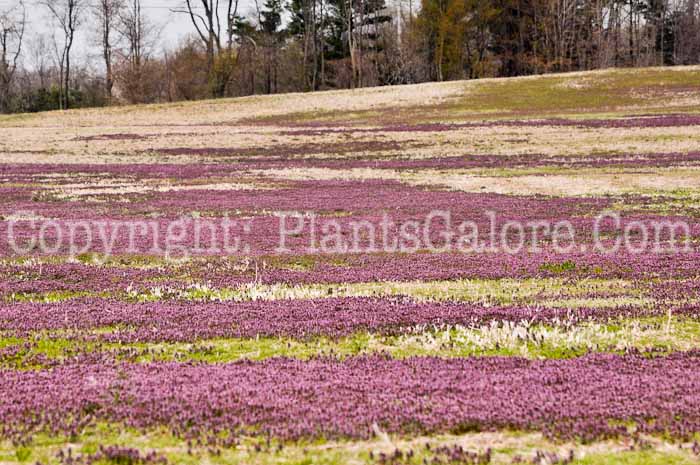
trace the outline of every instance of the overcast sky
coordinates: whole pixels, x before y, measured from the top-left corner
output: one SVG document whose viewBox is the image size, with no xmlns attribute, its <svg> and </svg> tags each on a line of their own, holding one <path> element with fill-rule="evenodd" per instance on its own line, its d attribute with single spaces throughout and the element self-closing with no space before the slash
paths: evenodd
<svg viewBox="0 0 700 465">
<path fill-rule="evenodd" d="M 146 15 L 156 27 L 159 32 L 155 48 L 159 52 L 163 49 L 174 49 L 186 36 L 197 34 L 188 15 L 181 13 L 174 13 L 172 9 L 181 9 L 185 7 L 185 0 L 141 0 Z M 37 37 L 42 34 L 46 39 L 45 45 L 53 50 L 51 38 L 56 31 L 54 27 L 55 23 L 46 7 L 41 0 L 23 0 L 27 10 L 28 27 L 24 52 L 24 65 L 28 68 L 32 68 L 34 62 L 31 57 L 34 56 L 32 49 L 36 49 Z M 87 63 L 94 68 L 103 68 L 100 49 L 96 44 L 97 40 L 96 29 L 91 11 L 87 11 L 84 15 L 83 22 L 76 35 L 76 41 L 72 54 L 72 62 L 82 65 Z M 255 0 L 239 0 L 238 14 L 242 16 L 255 15 Z M 11 6 L 15 6 L 19 0 L 0 0 L 0 12 L 8 10 Z M 225 18 L 226 0 L 220 0 L 221 18 Z M 386 0 L 388 4 L 396 4 L 405 3 L 412 0 Z M 93 5 L 97 0 L 84 0 Z M 62 32 L 56 34 L 58 38 L 62 39 Z M 193 4 L 198 5 L 200 0 L 194 0 Z M 418 4 L 419 0 L 413 0 L 413 5 Z M 265 0 L 257 0 L 262 4 Z"/>
<path fill-rule="evenodd" d="M 184 5 L 184 0 L 142 0 L 142 5 L 146 14 L 160 31 L 158 42 L 158 47 L 173 48 L 185 37 L 195 32 L 188 15 L 171 12 L 172 9 Z M 99 49 L 95 44 L 94 21 L 88 12 L 85 16 L 82 25 L 77 34 L 74 59 L 82 62 L 86 59 L 90 59 L 95 66 L 101 66 L 99 57 L 100 53 Z M 53 30 L 53 23 L 46 7 L 42 5 L 41 0 L 24 0 L 27 10 L 28 25 L 27 40 L 32 43 L 38 34 L 43 34 L 50 38 Z M 252 12 L 254 7 L 253 0 L 240 0 L 239 13 L 244 15 Z M 7 10 L 10 6 L 15 5 L 17 0 L 0 0 L 0 11 Z M 220 6 L 225 18 L 225 1 Z M 95 0 L 86 0 L 91 3 Z"/>
</svg>

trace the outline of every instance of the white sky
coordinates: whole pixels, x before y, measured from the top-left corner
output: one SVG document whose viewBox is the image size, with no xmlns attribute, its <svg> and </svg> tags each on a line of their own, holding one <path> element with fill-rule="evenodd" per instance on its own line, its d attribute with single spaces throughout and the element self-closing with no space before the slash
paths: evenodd
<svg viewBox="0 0 700 465">
<path fill-rule="evenodd" d="M 197 34 L 188 15 L 172 12 L 173 9 L 184 9 L 185 0 L 141 0 L 146 15 L 160 32 L 155 48 L 158 53 L 163 49 L 174 49 L 186 36 Z M 51 39 L 54 30 L 54 22 L 46 6 L 42 4 L 42 0 L 23 0 L 27 11 L 28 25 L 23 56 L 23 62 L 26 68 L 32 68 L 34 62 L 31 58 L 34 54 L 32 48 L 36 49 L 36 37 L 43 34 L 46 39 L 45 45 L 51 48 L 49 52 L 53 55 L 53 47 Z M 102 68 L 101 53 L 96 38 L 94 19 L 89 11 L 84 14 L 83 22 L 76 34 L 76 42 L 71 57 L 72 62 L 79 65 L 87 64 L 94 68 Z M 255 0 L 239 0 L 238 14 L 244 16 L 255 14 Z M 17 4 L 18 0 L 0 0 L 0 12 L 5 11 Z M 412 1 L 414 5 L 420 2 L 417 0 L 387 0 L 387 4 L 398 4 Z M 220 0 L 221 18 L 225 18 L 226 0 Z M 198 5 L 201 0 L 192 0 L 194 5 Z M 57 38 L 62 39 L 62 33 L 57 33 Z M 84 0 L 93 4 L 96 0 Z M 262 4 L 266 0 L 257 0 Z"/>
<path fill-rule="evenodd" d="M 142 0 L 142 6 L 147 16 L 160 32 L 158 39 L 157 49 L 163 48 L 173 48 L 188 35 L 196 33 L 187 14 L 174 13 L 170 10 L 184 6 L 184 0 Z M 83 22 L 76 35 L 76 42 L 71 61 L 83 64 L 86 59 L 96 66 L 100 66 L 100 50 L 95 44 L 94 21 L 89 12 L 84 15 Z M 27 43 L 34 42 L 37 35 L 41 34 L 45 35 L 50 39 L 53 29 L 53 23 L 48 9 L 38 0 L 24 0 L 27 11 L 28 27 L 26 35 Z M 239 14 L 245 15 L 252 12 L 254 8 L 253 0 L 240 0 L 239 9 Z M 0 0 L 0 11 L 4 11 L 16 4 L 17 0 Z M 226 2 L 222 0 L 220 6 L 224 19 Z M 24 59 L 25 65 L 31 65 L 26 61 L 32 61 Z M 198 0 L 194 0 L 194 5 L 200 2 Z M 25 55 L 30 53 L 27 47 Z M 86 0 L 91 3 L 95 0 Z"/>
</svg>

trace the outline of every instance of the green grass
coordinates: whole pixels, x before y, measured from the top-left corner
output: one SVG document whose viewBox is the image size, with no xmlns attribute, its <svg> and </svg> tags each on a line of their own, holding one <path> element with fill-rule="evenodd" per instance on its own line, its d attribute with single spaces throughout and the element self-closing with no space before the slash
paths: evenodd
<svg viewBox="0 0 700 465">
<path fill-rule="evenodd" d="M 214 288 L 200 284 L 192 285 L 184 289 L 170 289 L 162 287 L 154 287 L 145 291 L 133 291 L 128 296 L 129 300 L 147 302 L 173 298 L 185 300 L 206 301 L 235 301 L 326 298 L 331 297 L 376 297 L 407 296 L 419 301 L 446 301 L 479 303 L 495 305 L 524 304 L 538 304 L 545 300 L 560 301 L 595 297 L 636 299 L 644 297 L 643 289 L 626 280 L 593 278 L 576 280 L 556 277 L 551 278 L 501 279 L 469 279 L 442 281 L 398 281 L 355 283 L 327 283 L 298 285 L 276 284 L 246 284 L 236 288 Z M 562 274 L 577 268 L 573 263 L 564 264 L 555 263 L 546 266 Z"/>
<path fill-rule="evenodd" d="M 646 193 L 644 197 L 645 202 L 631 202 L 624 199 L 615 202 L 612 207 L 614 211 L 635 213 L 642 214 L 648 214 L 668 215 L 673 216 L 680 215 L 692 218 L 696 218 L 700 217 L 700 192 L 690 189 L 674 189 L 666 191 L 654 193 Z"/>
<path fill-rule="evenodd" d="M 523 79 L 491 80 L 478 85 L 476 92 L 471 93 L 455 108 L 461 111 L 488 110 L 532 113 L 561 112 L 574 111 L 578 113 L 592 111 L 611 111 L 623 106 L 654 103 L 663 103 L 663 99 L 671 92 L 696 86 L 700 78 L 700 70 L 672 70 L 660 68 L 648 68 L 632 70 L 626 69 L 609 70 L 582 75 L 549 75 L 533 77 Z"/>
<path fill-rule="evenodd" d="M 666 106 L 671 94 L 697 85 L 700 80 L 700 69 L 679 69 L 647 68 L 634 70 L 624 69 L 608 70 L 581 75 L 548 75 L 524 78 L 477 81 L 472 91 L 468 91 L 463 98 L 443 104 L 440 112 L 433 112 L 435 120 L 444 120 L 445 116 L 449 118 L 481 117 L 485 116 L 503 118 L 545 118 L 554 116 L 572 118 L 601 118 L 618 117 L 627 114 L 651 113 L 655 110 L 660 111 Z M 624 109 L 631 106 L 638 107 L 631 110 Z M 692 106 L 681 111 L 694 110 Z M 672 111 L 666 107 L 665 112 Z"/>
<path fill-rule="evenodd" d="M 99 292 L 77 291 L 49 291 L 44 293 L 26 292 L 19 292 L 10 294 L 4 298 L 5 302 L 20 302 L 43 303 L 53 303 L 64 302 L 69 300 L 87 297 L 109 297 L 109 293 Z"/>
<path fill-rule="evenodd" d="M 63 360 L 80 352 L 94 350 L 94 344 L 77 340 L 67 339 L 58 334 L 38 334 L 26 339 L 13 336 L 0 336 L 0 358 L 0 368 L 7 368 L 19 370 L 28 370 L 44 368 L 44 361 L 49 360 Z"/>
<path fill-rule="evenodd" d="M 258 120 L 281 124 L 303 121 L 352 122 L 365 125 L 367 121 L 390 124 L 403 123 L 421 123 L 476 119 L 505 119 L 562 117 L 569 118 L 611 118 L 642 113 L 646 114 L 684 112 L 697 112 L 697 108 L 689 104 L 668 105 L 672 95 L 697 86 L 700 81 L 700 71 L 696 68 L 644 68 L 640 69 L 613 69 L 581 74 L 558 74 L 506 79 L 489 79 L 465 81 L 462 95 L 456 95 L 442 103 L 412 107 L 377 109 L 349 112 L 325 110 L 321 111 L 293 113 L 259 118 Z"/>
<path fill-rule="evenodd" d="M 535 359 L 547 358 L 555 359 L 576 357 L 591 352 L 624 353 L 629 350 L 652 351 L 657 354 L 700 349 L 700 321 L 677 317 L 657 317 L 638 320 L 622 320 L 605 323 L 584 323 L 572 326 L 564 322 L 559 325 L 533 325 L 526 322 L 516 323 L 497 322 L 479 327 L 416 328 L 401 335 L 385 336 L 361 332 L 335 340 L 325 337 L 319 337 L 308 340 L 272 337 L 206 340 L 192 343 L 98 343 L 93 338 L 115 329 L 103 328 L 86 332 L 72 332 L 70 338 L 66 332 L 42 333 L 26 339 L 10 336 L 0 337 L 0 350 L 14 347 L 20 349 L 12 355 L 0 356 L 0 367 L 16 369 L 41 369 L 43 360 L 64 360 L 77 354 L 99 350 L 110 353 L 116 358 L 138 363 L 157 361 L 192 361 L 208 363 L 224 363 L 242 360 L 262 360 L 274 357 L 288 357 L 306 360 L 321 356 L 346 357 L 375 353 L 385 353 L 396 358 L 423 356 L 458 357 L 487 356 L 517 356 Z"/>
<path fill-rule="evenodd" d="M 442 457 L 434 452 L 438 446 L 460 446 L 469 451 L 482 453 L 488 448 L 492 448 L 494 464 L 509 464 L 518 456 L 528 464 L 538 451 L 554 453 L 563 459 L 573 450 L 576 464 L 587 465 L 610 464 L 631 465 L 654 464 L 696 464 L 698 459 L 691 450 L 689 444 L 679 445 L 666 443 L 654 437 L 644 438 L 648 448 L 632 450 L 622 441 L 607 441 L 583 445 L 574 443 L 555 443 L 545 439 L 539 434 L 513 431 L 410 437 L 390 436 L 380 432 L 373 439 L 362 441 L 302 441 L 281 443 L 257 437 L 239 437 L 237 446 L 213 450 L 207 447 L 187 444 L 164 429 L 141 431 L 114 424 L 101 423 L 84 428 L 75 438 L 37 434 L 29 444 L 17 447 L 0 441 L 0 463 L 7 464 L 35 463 L 58 464 L 57 454 L 61 451 L 67 453 L 69 448 L 73 457 L 94 454 L 102 446 L 128 447 L 139 450 L 142 455 L 154 451 L 166 457 L 170 463 L 193 465 L 242 463 L 263 465 L 274 464 L 320 464 L 333 465 L 378 463 L 379 453 L 391 454 L 398 450 L 404 452 L 413 451 L 413 458 L 404 463 L 418 465 Z"/>
<path fill-rule="evenodd" d="M 18 302 L 55 303 L 81 298 L 109 298 L 133 302 L 155 302 L 168 300 L 238 302 L 257 300 L 312 299 L 335 297 L 387 297 L 406 296 L 418 301 L 445 301 L 478 303 L 490 305 L 503 305 L 520 304 L 552 306 L 583 306 L 608 307 L 631 303 L 644 304 L 650 303 L 644 294 L 644 289 L 628 280 L 595 278 L 583 279 L 573 279 L 566 277 L 503 279 L 470 279 L 435 281 L 397 281 L 354 283 L 326 283 L 297 285 L 248 283 L 235 288 L 214 288 L 204 284 L 192 284 L 176 288 L 155 284 L 144 290 L 128 290 L 124 292 L 51 291 L 44 293 L 13 293 L 2 298 L 8 303 Z M 596 274 L 596 270 L 587 270 L 572 262 L 543 264 L 542 271 L 564 276 L 580 272 Z M 184 285 L 188 280 L 181 276 Z"/>
<path fill-rule="evenodd" d="M 673 465 L 698 464 L 698 458 L 694 454 L 687 451 L 671 450 L 660 451 L 652 450 L 646 450 L 644 451 L 622 451 L 614 453 L 602 453 L 592 454 L 574 461 L 574 464 L 581 465 Z"/>
</svg>

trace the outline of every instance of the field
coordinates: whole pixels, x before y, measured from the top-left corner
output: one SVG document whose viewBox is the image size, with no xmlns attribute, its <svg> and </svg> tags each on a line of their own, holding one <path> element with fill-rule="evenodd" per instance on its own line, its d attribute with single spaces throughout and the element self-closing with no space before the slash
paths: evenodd
<svg viewBox="0 0 700 465">
<path fill-rule="evenodd" d="M 115 108 L 0 116 L 0 464 L 32 463 L 51 464 L 511 464 L 700 464 L 700 66 L 609 71 Z"/>
</svg>

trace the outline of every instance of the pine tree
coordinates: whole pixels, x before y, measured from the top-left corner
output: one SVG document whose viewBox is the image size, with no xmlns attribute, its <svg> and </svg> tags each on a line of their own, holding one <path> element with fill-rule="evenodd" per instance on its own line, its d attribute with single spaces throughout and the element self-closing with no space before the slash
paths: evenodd
<svg viewBox="0 0 700 465">
<path fill-rule="evenodd" d="M 266 0 L 261 12 L 260 27 L 262 33 L 264 37 L 265 47 L 265 92 L 269 94 L 277 92 L 278 61 L 278 52 L 283 43 L 283 32 L 280 28 L 282 23 L 282 14 L 284 10 L 284 5 L 282 0 Z"/>
</svg>

